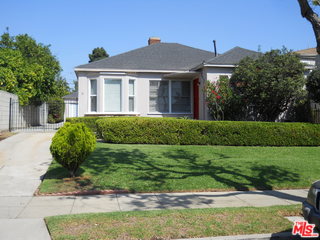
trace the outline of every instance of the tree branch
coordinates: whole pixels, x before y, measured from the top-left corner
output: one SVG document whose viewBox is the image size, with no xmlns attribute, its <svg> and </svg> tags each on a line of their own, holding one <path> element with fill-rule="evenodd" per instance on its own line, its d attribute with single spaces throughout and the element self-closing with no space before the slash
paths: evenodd
<svg viewBox="0 0 320 240">
<path fill-rule="evenodd" d="M 320 54 L 320 19 L 318 15 L 313 11 L 309 4 L 308 0 L 298 0 L 298 4 L 299 2 L 302 17 L 306 18 L 312 25 L 316 39 L 317 45 L 317 53 Z"/>
</svg>

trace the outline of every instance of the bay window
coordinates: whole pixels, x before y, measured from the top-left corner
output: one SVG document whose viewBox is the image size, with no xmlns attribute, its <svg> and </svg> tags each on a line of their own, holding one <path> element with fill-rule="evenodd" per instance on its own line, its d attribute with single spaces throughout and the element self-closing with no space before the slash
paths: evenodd
<svg viewBox="0 0 320 240">
<path fill-rule="evenodd" d="M 135 80 L 131 79 L 129 79 L 129 112 L 134 112 L 135 110 Z"/>
<path fill-rule="evenodd" d="M 149 86 L 149 112 L 176 113 L 191 113 L 191 81 L 155 81 L 151 80 Z"/>
<path fill-rule="evenodd" d="M 97 80 L 95 79 L 91 79 L 90 82 L 90 111 L 93 112 L 97 112 Z"/>
<path fill-rule="evenodd" d="M 121 79 L 105 79 L 104 84 L 104 111 L 107 112 L 121 112 Z"/>
</svg>

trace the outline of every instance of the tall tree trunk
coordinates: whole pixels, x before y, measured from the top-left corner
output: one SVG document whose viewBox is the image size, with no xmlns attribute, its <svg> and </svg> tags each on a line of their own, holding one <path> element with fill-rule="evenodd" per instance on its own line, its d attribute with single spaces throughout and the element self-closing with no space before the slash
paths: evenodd
<svg viewBox="0 0 320 240">
<path fill-rule="evenodd" d="M 309 3 L 308 0 L 298 0 L 298 4 L 299 2 L 302 17 L 306 18 L 312 25 L 316 40 L 317 44 L 317 51 L 319 57 L 320 51 L 320 19 L 318 15 L 314 12 Z M 319 66 L 318 63 L 317 66 Z"/>
</svg>

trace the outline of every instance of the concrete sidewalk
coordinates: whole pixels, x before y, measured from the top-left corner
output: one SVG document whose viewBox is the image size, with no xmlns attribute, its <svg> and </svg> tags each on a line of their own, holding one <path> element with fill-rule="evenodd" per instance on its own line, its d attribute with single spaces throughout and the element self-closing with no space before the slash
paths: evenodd
<svg viewBox="0 0 320 240">
<path fill-rule="evenodd" d="M 65 214 L 70 214 L 104 212 L 131 211 L 149 210 L 170 209 L 205 208 L 238 207 L 250 206 L 257 207 L 279 205 L 288 205 L 301 203 L 306 197 L 307 193 L 306 189 L 298 190 L 261 191 L 241 192 L 213 192 L 191 193 L 127 194 L 96 195 L 86 196 L 58 196 L 36 197 L 25 196 L 19 197 L 16 196 L 0 197 L 0 239 L 50 239 L 50 237 L 43 220 L 44 217 Z M 238 238 L 240 239 L 274 239 L 275 236 L 271 237 L 268 235 L 254 235 L 252 236 L 238 236 L 246 238 Z M 233 239 L 234 235 L 229 237 L 217 238 L 217 240 L 226 239 Z M 34 229 L 34 231 L 29 231 L 29 229 Z"/>
<path fill-rule="evenodd" d="M 80 196 L 56 196 L 34 197 L 0 197 L 0 209 L 8 209 L 0 212 L 0 218 L 12 219 L 31 218 L 42 218 L 47 216 L 51 216 L 65 214 L 91 213 L 98 212 L 134 211 L 147 210 L 172 209 L 201 208 L 243 207 L 247 206 L 258 207 L 278 205 L 283 205 L 300 204 L 307 196 L 307 189 L 302 189 L 298 190 L 261 191 L 241 192 L 212 192 L 190 193 L 166 193 L 144 194 L 118 194 L 102 195 Z"/>
</svg>

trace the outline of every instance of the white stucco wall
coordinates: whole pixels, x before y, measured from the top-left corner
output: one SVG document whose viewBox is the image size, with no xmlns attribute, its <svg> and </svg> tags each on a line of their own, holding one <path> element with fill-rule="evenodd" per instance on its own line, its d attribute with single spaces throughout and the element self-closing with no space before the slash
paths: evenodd
<svg viewBox="0 0 320 240">
<path fill-rule="evenodd" d="M 18 101 L 18 97 L 17 95 L 0 90 L 0 132 L 9 130 L 9 121 L 10 103 L 10 99 L 11 97 L 12 101 Z"/>
<path fill-rule="evenodd" d="M 156 117 L 169 117 L 187 116 L 191 118 L 193 117 L 193 111 L 192 104 L 193 100 L 192 85 L 192 79 L 182 79 L 186 81 L 190 81 L 191 87 L 191 114 L 180 113 L 176 114 L 172 113 L 168 114 L 154 113 L 149 112 L 149 81 L 154 80 L 171 80 L 163 77 L 164 73 L 132 73 L 110 72 L 98 72 L 94 73 L 78 72 L 79 106 L 79 116 L 100 115 L 132 115 Z M 118 113 L 106 113 L 104 110 L 104 79 L 121 79 L 121 88 L 122 92 L 121 97 L 121 107 L 122 111 Z M 97 112 L 89 112 L 90 100 L 90 79 L 97 79 Z M 135 112 L 129 112 L 129 80 L 135 80 Z"/>
<path fill-rule="evenodd" d="M 200 88 L 199 99 L 199 119 L 204 120 L 211 120 L 208 109 L 206 105 L 206 98 L 205 93 L 203 90 L 205 86 L 206 81 L 216 82 L 221 77 L 219 76 L 225 75 L 229 77 L 232 75 L 234 68 L 228 67 L 206 67 L 202 69 L 202 72 L 200 80 L 200 85 L 199 90 Z"/>
</svg>

